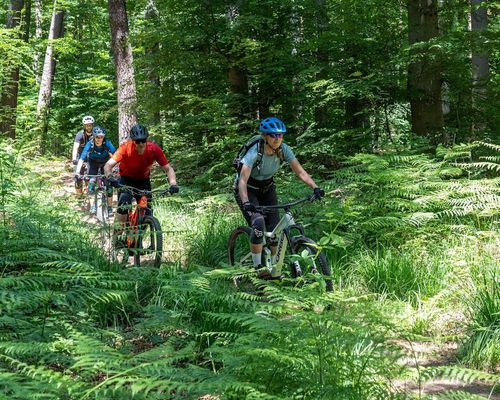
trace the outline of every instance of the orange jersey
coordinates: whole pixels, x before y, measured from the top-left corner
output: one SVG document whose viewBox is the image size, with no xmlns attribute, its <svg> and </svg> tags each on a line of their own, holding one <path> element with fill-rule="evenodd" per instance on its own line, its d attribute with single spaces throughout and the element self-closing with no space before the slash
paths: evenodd
<svg viewBox="0 0 500 400">
<path fill-rule="evenodd" d="M 141 156 L 139 155 L 136 149 L 136 145 L 134 141 L 130 140 L 119 146 L 119 147 L 112 157 L 116 162 L 120 163 L 120 175 L 123 176 L 139 180 L 149 178 L 151 168 L 155 160 L 160 166 L 166 166 L 169 162 L 162 150 L 156 143 L 148 141 L 144 152 Z"/>
</svg>

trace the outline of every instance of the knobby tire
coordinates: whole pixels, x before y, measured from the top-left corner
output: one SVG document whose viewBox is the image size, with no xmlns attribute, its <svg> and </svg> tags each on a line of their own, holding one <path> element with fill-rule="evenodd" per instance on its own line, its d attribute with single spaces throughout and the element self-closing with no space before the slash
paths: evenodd
<svg viewBox="0 0 500 400">
<path fill-rule="evenodd" d="M 298 236 L 300 237 L 293 238 L 291 244 L 292 253 L 295 254 L 300 255 L 305 249 L 311 257 L 318 272 L 327 277 L 328 277 L 325 281 L 326 287 L 326 291 L 329 292 L 333 291 L 333 283 L 331 279 L 331 268 L 323 252 L 319 250 L 316 243 L 312 240 L 304 236 Z M 302 271 L 310 272 L 310 266 L 306 265 L 305 263 L 301 262 Z"/>
<path fill-rule="evenodd" d="M 141 257 L 145 257 L 147 255 L 153 254 L 152 263 L 152 267 L 158 268 L 161 263 L 163 247 L 163 236 L 160 224 L 157 218 L 151 215 L 146 215 L 142 223 L 137 240 L 135 249 L 133 249 L 134 253 L 134 263 L 136 267 L 140 267 L 141 263 Z"/>
</svg>

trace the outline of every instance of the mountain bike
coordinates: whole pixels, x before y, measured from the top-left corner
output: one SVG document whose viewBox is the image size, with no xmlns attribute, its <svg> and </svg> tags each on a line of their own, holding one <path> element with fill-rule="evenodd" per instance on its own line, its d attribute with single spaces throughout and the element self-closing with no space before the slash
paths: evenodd
<svg viewBox="0 0 500 400">
<path fill-rule="evenodd" d="M 96 175 L 86 175 L 85 177 L 89 179 L 95 179 L 94 184 L 94 188 L 93 193 L 94 197 L 95 215 L 99 221 L 105 224 L 109 216 L 108 209 L 108 188 L 105 180 L 105 176 L 101 174 L 101 170 L 99 168 L 99 173 Z"/>
<path fill-rule="evenodd" d="M 264 244 L 262 252 L 262 263 L 269 271 L 273 278 L 281 278 L 285 260 L 285 254 L 288 250 L 289 258 L 290 274 L 292 278 L 298 278 L 305 281 L 316 280 L 314 276 L 319 273 L 325 277 L 326 291 L 333 291 L 333 283 L 331 279 L 331 269 L 326 257 L 317 244 L 305 235 L 303 225 L 295 223 L 292 213 L 291 208 L 302 203 L 314 201 L 315 197 L 312 195 L 283 205 L 256 206 L 256 212 L 263 213 L 272 209 L 284 209 L 283 215 L 272 232 L 264 231 Z M 228 246 L 228 257 L 230 265 L 239 265 L 253 269 L 253 264 L 250 249 L 251 228 L 247 226 L 242 226 L 233 230 L 230 236 Z M 277 243 L 276 262 L 272 263 L 270 243 Z M 293 236 L 292 232 L 297 232 Z"/>
<path fill-rule="evenodd" d="M 169 189 L 155 190 L 151 191 L 132 188 L 118 184 L 113 186 L 129 189 L 133 195 L 141 196 L 134 206 L 127 212 L 127 221 L 125 230 L 121 236 L 117 237 L 115 232 L 113 233 L 112 258 L 117 262 L 123 264 L 127 264 L 130 256 L 132 256 L 136 267 L 143 265 L 151 265 L 154 267 L 160 267 L 163 248 L 163 236 L 160 223 L 157 218 L 153 216 L 153 211 L 148 205 L 148 197 L 154 193 L 158 196 L 162 196 L 170 193 Z"/>
</svg>

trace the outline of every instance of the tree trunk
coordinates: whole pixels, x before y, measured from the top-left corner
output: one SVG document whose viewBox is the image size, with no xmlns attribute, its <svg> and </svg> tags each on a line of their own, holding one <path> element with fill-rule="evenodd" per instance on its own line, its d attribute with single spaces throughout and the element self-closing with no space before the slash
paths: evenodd
<svg viewBox="0 0 500 400">
<path fill-rule="evenodd" d="M 34 0 L 35 10 L 35 41 L 38 42 L 42 37 L 42 7 L 41 0 Z M 35 80 L 38 85 L 42 84 L 41 83 L 41 75 L 39 72 L 39 68 L 40 52 L 35 49 L 33 57 L 33 70 L 35 74 Z"/>
<path fill-rule="evenodd" d="M 433 143 L 442 142 L 447 142 L 447 138 L 443 134 L 444 121 L 443 117 L 441 95 L 441 86 L 442 82 L 440 61 L 436 60 L 439 54 L 431 54 L 432 48 L 420 45 L 417 47 L 413 46 L 410 51 L 410 60 L 408 70 L 408 87 L 411 109 L 411 115 L 412 129 L 417 135 L 429 137 Z M 428 41 L 438 36 L 438 17 L 437 0 L 408 0 L 408 17 L 409 41 L 410 45 Z"/>
<path fill-rule="evenodd" d="M 249 93 L 248 78 L 246 71 L 237 65 L 234 64 L 229 67 L 228 75 L 229 89 L 232 96 L 229 106 L 231 115 L 238 119 L 243 119 L 248 117 L 248 97 Z"/>
<path fill-rule="evenodd" d="M 471 0 L 472 11 L 471 12 L 471 30 L 473 35 L 472 46 L 472 105 L 474 113 L 473 117 L 472 136 L 475 137 L 475 133 L 486 128 L 486 118 L 480 114 L 481 106 L 487 100 L 487 87 L 489 79 L 489 57 L 486 51 L 481 49 L 481 41 L 479 37 L 483 32 L 487 30 L 488 23 L 486 1 L 484 0 Z"/>
<path fill-rule="evenodd" d="M 4 71 L 5 81 L 4 81 L 1 89 L 0 110 L 0 132 L 8 137 L 15 139 L 16 133 L 16 117 L 19 81 L 19 65 L 14 65 L 9 67 Z M 14 29 L 19 26 L 21 17 L 21 11 L 23 7 L 23 0 L 11 0 L 7 17 L 6 29 Z"/>
<path fill-rule="evenodd" d="M 52 92 L 52 84 L 55 71 L 55 61 L 53 53 L 53 41 L 63 36 L 63 32 L 64 10 L 59 10 L 57 0 L 54 0 L 54 6 L 48 38 L 40 87 L 37 108 L 37 115 L 38 125 L 41 131 L 41 144 L 40 149 L 43 155 L 45 150 L 44 146 L 48 123 L 48 116 L 50 104 L 50 99 Z"/>
<path fill-rule="evenodd" d="M 31 17 L 31 6 L 32 1 L 30 0 L 26 0 L 25 3 L 24 30 L 24 34 L 23 39 L 25 42 L 29 42 L 30 37 Z"/>
<path fill-rule="evenodd" d="M 128 139 L 131 127 L 137 122 L 136 113 L 136 91 L 133 61 L 132 50 L 128 34 L 128 23 L 125 0 L 108 0 L 109 19 L 111 31 L 113 56 L 117 83 L 117 92 L 119 124 L 119 138 L 120 144 Z"/>
<path fill-rule="evenodd" d="M 315 0 L 316 10 L 316 29 L 318 40 L 318 46 L 316 50 L 316 57 L 319 70 L 316 75 L 317 80 L 327 79 L 328 75 L 326 68 L 329 62 L 329 57 L 326 51 L 321 46 L 321 35 L 328 30 L 329 20 L 328 21 L 327 5 L 326 0 Z M 320 129 L 327 127 L 328 120 L 327 107 L 319 101 L 315 106 L 314 111 L 314 116 L 316 127 Z"/>
<path fill-rule="evenodd" d="M 228 78 L 229 90 L 231 97 L 228 105 L 230 115 L 239 121 L 247 119 L 249 111 L 249 88 L 248 75 L 243 62 L 244 55 L 242 51 L 230 53 L 228 61 L 229 65 L 228 70 Z M 225 14 L 230 26 L 232 26 L 241 13 L 241 9 L 243 5 L 243 1 L 239 0 L 232 3 Z M 240 128 L 242 131 L 247 130 L 247 127 L 240 123 Z"/>
</svg>

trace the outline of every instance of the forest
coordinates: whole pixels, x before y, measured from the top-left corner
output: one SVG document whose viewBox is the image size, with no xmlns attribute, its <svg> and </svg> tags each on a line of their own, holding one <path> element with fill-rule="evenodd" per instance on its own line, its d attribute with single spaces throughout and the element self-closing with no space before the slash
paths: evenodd
<svg viewBox="0 0 500 400">
<path fill-rule="evenodd" d="M 333 400 L 384 399 L 500 399 L 500 76 L 499 0 L 4 0 L 0 10 L 0 400 L 53 399 Z M 89 213 L 88 196 L 75 194 L 72 148 L 85 116 L 92 116 L 116 147 L 127 142 L 134 124 L 144 124 L 176 172 L 179 194 L 154 197 L 153 215 L 161 226 L 158 265 L 136 264 L 137 252 L 125 263 L 114 257 L 113 218 L 99 219 Z M 231 259 L 233 233 L 246 224 L 233 195 L 234 159 L 242 145 L 259 132 L 259 121 L 275 116 L 287 124 L 283 139 L 326 196 L 291 207 L 292 216 L 313 242 L 301 241 L 304 231 L 291 238 L 284 251 L 282 279 L 261 279 L 253 269 Z M 274 177 L 280 205 L 305 198 L 313 193 L 284 162 Z M 153 189 L 168 187 L 163 170 L 152 168 Z"/>
</svg>

